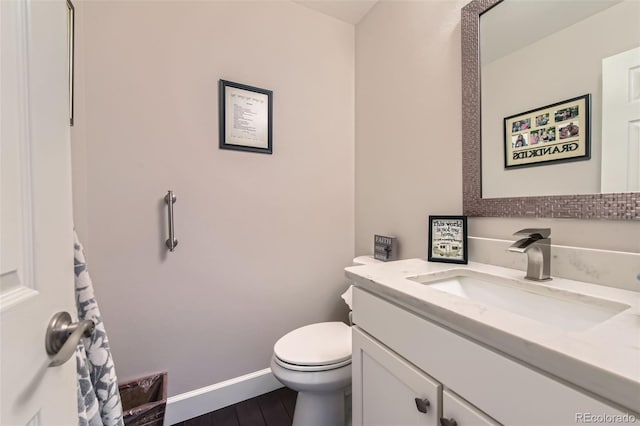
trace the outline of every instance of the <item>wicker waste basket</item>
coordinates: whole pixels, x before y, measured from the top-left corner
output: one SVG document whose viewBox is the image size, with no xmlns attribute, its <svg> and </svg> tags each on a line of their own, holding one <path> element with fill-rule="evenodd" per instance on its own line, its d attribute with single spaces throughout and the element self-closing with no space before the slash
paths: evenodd
<svg viewBox="0 0 640 426">
<path fill-rule="evenodd" d="M 124 422 L 126 426 L 163 426 L 167 397 L 167 372 L 161 372 L 124 383 L 119 386 L 119 390 L 122 402 L 124 417 Z"/>
</svg>

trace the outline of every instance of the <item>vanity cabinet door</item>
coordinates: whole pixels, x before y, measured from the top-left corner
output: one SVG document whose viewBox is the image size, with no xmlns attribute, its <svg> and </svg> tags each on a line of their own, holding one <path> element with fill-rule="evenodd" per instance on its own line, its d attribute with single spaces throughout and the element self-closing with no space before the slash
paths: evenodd
<svg viewBox="0 0 640 426">
<path fill-rule="evenodd" d="M 499 426 L 500 424 L 460 397 L 448 389 L 443 389 L 443 416 L 440 421 L 440 426 Z"/>
<path fill-rule="evenodd" d="M 428 426 L 435 426 L 439 424 L 441 413 L 441 384 L 357 328 L 353 327 L 352 389 L 353 411 L 353 426 L 386 426 L 393 425 L 411 426 L 415 425 Z"/>
<path fill-rule="evenodd" d="M 472 341 L 368 292 L 355 288 L 353 292 L 354 309 L 353 313 L 354 321 L 368 336 L 372 336 L 399 357 L 422 371 L 426 371 L 446 386 L 501 423 L 518 426 L 546 426 L 573 425 L 577 422 L 593 422 L 601 417 L 613 422 L 629 423 L 630 418 L 640 418 L 637 414 L 630 414 L 545 375 L 511 358 L 503 356 L 496 351 Z"/>
</svg>

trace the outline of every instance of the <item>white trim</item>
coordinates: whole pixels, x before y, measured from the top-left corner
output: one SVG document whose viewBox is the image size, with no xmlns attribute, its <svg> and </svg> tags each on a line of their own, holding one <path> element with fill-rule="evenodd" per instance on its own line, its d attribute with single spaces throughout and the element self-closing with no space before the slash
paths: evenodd
<svg viewBox="0 0 640 426">
<path fill-rule="evenodd" d="M 270 368 L 265 369 L 234 378 L 208 386 L 174 396 L 168 398 L 165 417 L 165 425 L 172 425 L 225 407 L 283 387 L 272 373 Z"/>
<path fill-rule="evenodd" d="M 32 130 L 33 124 L 31 116 L 32 104 L 30 71 L 30 33 L 31 29 L 29 25 L 30 2 L 25 1 L 20 8 L 20 25 L 22 34 L 19 38 L 19 49 L 21 53 L 18 66 L 19 114 L 20 162 L 21 166 L 22 226 L 22 252 L 21 273 L 23 280 L 21 284 L 33 290 L 37 290 L 35 280 L 35 264 L 34 213 L 35 209 L 33 198 L 33 160 L 34 140 L 32 136 Z"/>
<path fill-rule="evenodd" d="M 3 31 L 3 50 L 2 60 L 3 64 L 3 75 L 1 83 L 3 87 L 2 114 L 1 121 L 8 123 L 2 131 L 2 151 L 7 150 L 9 157 L 8 163 L 3 161 L 3 167 L 8 165 L 8 172 L 2 174 L 2 178 L 9 178 L 10 183 L 8 199 L 3 193 L 3 202 L 9 201 L 9 205 L 2 213 L 7 214 L 16 230 L 3 239 L 3 248 L 10 247 L 15 253 L 15 258 L 5 259 L 0 270 L 0 309 L 22 302 L 20 297 L 32 295 L 27 291 L 16 292 L 14 287 L 22 286 L 35 292 L 34 277 L 34 265 L 33 214 L 34 208 L 32 184 L 33 177 L 32 164 L 31 110 L 29 56 L 29 37 L 30 33 L 29 20 L 29 1 L 20 1 L 4 9 L 3 25 L 8 26 Z M 9 105 L 14 111 L 7 115 L 4 110 Z M 14 214 L 16 220 L 12 221 Z"/>
<path fill-rule="evenodd" d="M 19 285 L 14 288 L 11 288 L 7 290 L 3 289 L 0 295 L 0 312 L 4 312 L 12 307 L 25 302 L 29 299 L 39 294 L 37 291 L 30 288 L 23 286 Z M 5 279 L 8 278 L 4 276 L 1 278 Z"/>
</svg>

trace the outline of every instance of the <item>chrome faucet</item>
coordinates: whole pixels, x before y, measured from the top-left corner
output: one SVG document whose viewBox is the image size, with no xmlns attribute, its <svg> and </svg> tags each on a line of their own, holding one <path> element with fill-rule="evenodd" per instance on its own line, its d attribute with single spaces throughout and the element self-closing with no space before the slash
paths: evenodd
<svg viewBox="0 0 640 426">
<path fill-rule="evenodd" d="M 551 280 L 550 273 L 550 265 L 551 261 L 550 250 L 551 241 L 549 237 L 551 232 L 550 228 L 529 228 L 518 231 L 512 235 L 525 237 L 513 243 L 507 250 L 511 252 L 523 253 L 527 254 L 527 270 L 525 278 L 530 280 L 541 281 Z"/>
</svg>

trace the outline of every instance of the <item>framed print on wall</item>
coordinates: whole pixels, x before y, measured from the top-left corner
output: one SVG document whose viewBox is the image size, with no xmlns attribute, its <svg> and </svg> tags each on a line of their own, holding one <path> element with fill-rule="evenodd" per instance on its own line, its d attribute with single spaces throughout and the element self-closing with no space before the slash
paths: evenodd
<svg viewBox="0 0 640 426">
<path fill-rule="evenodd" d="M 219 84 L 219 145 L 220 149 L 227 149 L 272 154 L 272 91 L 220 79 Z"/>
<path fill-rule="evenodd" d="M 505 168 L 513 168 L 545 165 L 551 163 L 585 160 L 590 159 L 590 93 L 540 108 L 504 118 L 504 126 Z"/>
<path fill-rule="evenodd" d="M 467 237 L 467 216 L 429 216 L 428 247 L 428 261 L 439 262 L 467 264 L 468 260 Z"/>
<path fill-rule="evenodd" d="M 75 8 L 71 0 L 66 0 L 67 10 L 67 36 L 68 58 L 68 75 L 69 83 L 68 81 L 69 101 L 69 116 L 70 126 L 74 126 L 74 64 L 75 60 L 74 56 L 75 44 Z"/>
</svg>

